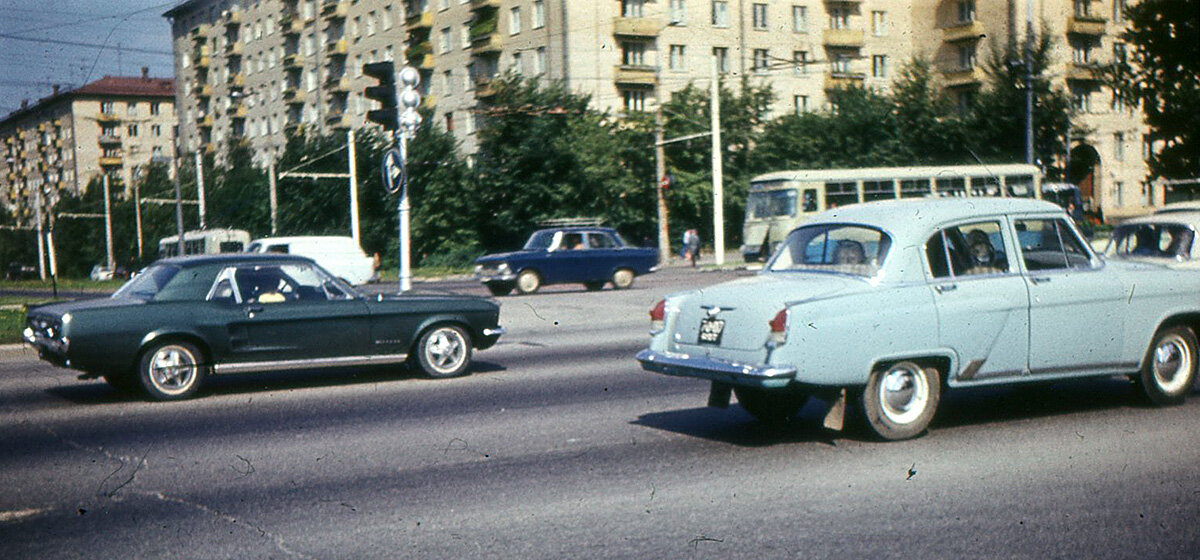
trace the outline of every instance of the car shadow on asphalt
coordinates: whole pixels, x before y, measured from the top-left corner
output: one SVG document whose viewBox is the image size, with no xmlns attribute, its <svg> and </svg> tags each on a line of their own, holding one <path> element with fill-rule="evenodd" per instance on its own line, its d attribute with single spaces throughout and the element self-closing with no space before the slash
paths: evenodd
<svg viewBox="0 0 1200 560">
<path fill-rule="evenodd" d="M 1119 409 L 1153 409 L 1126 378 L 1120 377 L 1098 379 L 1094 378 L 1015 386 L 975 388 L 953 390 L 945 394 L 930 429 L 935 432 L 940 429 L 975 426 Z M 794 443 L 823 443 L 836 446 L 838 440 L 876 441 L 862 424 L 861 415 L 856 406 L 848 406 L 844 431 L 826 430 L 822 424 L 828 405 L 815 397 L 788 423 L 776 426 L 758 422 L 735 402 L 726 409 L 702 407 L 647 413 L 630 423 L 679 434 L 747 447 L 756 447 Z M 1193 388 L 1191 398 L 1196 398 L 1200 389 Z"/>
<path fill-rule="evenodd" d="M 397 382 L 416 379 L 428 379 L 417 370 L 401 365 L 378 366 L 351 368 L 322 368 L 269 372 L 232 374 L 208 377 L 196 398 L 218 395 L 245 394 L 340 386 L 348 386 Z M 76 404 L 85 405 L 101 405 L 145 400 L 141 395 L 122 393 L 101 381 L 92 383 L 57 387 L 45 390 L 50 394 Z M 503 365 L 485 361 L 473 361 L 466 376 L 487 374 L 507 370 Z"/>
</svg>

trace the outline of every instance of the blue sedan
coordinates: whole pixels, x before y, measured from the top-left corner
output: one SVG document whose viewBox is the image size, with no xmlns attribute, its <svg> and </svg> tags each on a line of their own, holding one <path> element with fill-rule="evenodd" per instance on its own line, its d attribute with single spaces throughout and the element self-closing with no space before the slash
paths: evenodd
<svg viewBox="0 0 1200 560">
<path fill-rule="evenodd" d="M 508 253 L 486 255 L 476 259 L 475 275 L 495 296 L 508 295 L 514 288 L 521 294 L 535 293 L 542 285 L 572 283 L 581 283 L 589 290 L 599 290 L 610 281 L 615 289 L 625 289 L 631 286 L 635 277 L 657 271 L 658 253 L 656 249 L 635 247 L 626 243 L 614 229 L 597 227 L 565 227 L 534 231 L 522 250 Z"/>
</svg>

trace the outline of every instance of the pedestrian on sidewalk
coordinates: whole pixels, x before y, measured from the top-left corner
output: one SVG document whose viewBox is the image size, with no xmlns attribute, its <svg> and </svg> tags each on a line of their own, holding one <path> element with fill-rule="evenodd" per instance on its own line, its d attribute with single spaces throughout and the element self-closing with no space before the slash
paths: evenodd
<svg viewBox="0 0 1200 560">
<path fill-rule="evenodd" d="M 693 228 L 685 231 L 683 239 L 684 251 L 684 257 L 694 268 L 696 265 L 696 261 L 699 257 L 700 249 L 700 238 L 697 230 Z"/>
</svg>

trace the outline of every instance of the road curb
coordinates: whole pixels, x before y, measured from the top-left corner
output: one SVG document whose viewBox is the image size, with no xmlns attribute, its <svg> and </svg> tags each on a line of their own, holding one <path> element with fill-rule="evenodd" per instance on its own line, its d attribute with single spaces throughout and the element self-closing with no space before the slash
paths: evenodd
<svg viewBox="0 0 1200 560">
<path fill-rule="evenodd" d="M 0 344 L 0 361 L 8 361 L 25 358 L 32 359 L 37 358 L 37 351 L 25 344 Z"/>
</svg>

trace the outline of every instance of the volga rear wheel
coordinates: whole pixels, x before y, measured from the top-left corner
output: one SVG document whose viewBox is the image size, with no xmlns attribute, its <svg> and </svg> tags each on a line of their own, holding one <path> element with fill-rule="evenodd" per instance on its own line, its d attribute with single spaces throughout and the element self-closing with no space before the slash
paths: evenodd
<svg viewBox="0 0 1200 560">
<path fill-rule="evenodd" d="M 865 422 L 872 433 L 885 440 L 900 440 L 914 437 L 924 432 L 933 418 L 940 400 L 941 391 L 940 372 L 935 368 L 921 366 L 913 362 L 903 361 L 873 372 L 861 396 L 862 410 Z"/>
</svg>

